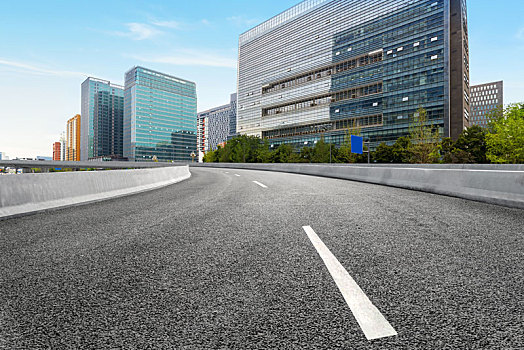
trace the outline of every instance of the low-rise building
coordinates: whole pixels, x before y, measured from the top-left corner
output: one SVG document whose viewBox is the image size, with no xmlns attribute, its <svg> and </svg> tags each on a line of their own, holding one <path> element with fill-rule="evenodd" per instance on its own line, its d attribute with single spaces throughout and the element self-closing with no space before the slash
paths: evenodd
<svg viewBox="0 0 524 350">
<path fill-rule="evenodd" d="M 55 142 L 53 145 L 53 158 L 52 156 L 53 161 L 60 161 L 61 159 L 61 143 L 59 142 Z"/>
</svg>

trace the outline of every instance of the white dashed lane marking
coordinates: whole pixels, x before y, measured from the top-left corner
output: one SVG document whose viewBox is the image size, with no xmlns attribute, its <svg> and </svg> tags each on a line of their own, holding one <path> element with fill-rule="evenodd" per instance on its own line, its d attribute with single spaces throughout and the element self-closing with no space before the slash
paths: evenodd
<svg viewBox="0 0 524 350">
<path fill-rule="evenodd" d="M 254 181 L 252 182 L 263 188 L 267 188 L 269 187 L 257 181 Z"/>
<path fill-rule="evenodd" d="M 373 305 L 369 299 L 337 259 L 326 246 L 310 226 L 304 226 L 303 228 L 322 259 L 349 307 L 367 339 L 370 340 L 397 335 L 397 333 L 377 308 Z"/>
</svg>

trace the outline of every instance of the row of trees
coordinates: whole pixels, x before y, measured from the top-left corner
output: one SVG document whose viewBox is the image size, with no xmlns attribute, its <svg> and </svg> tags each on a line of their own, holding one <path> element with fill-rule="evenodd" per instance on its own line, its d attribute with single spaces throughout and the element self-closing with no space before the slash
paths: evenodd
<svg viewBox="0 0 524 350">
<path fill-rule="evenodd" d="M 377 163 L 418 163 L 422 164 L 437 163 L 524 163 L 524 104 L 510 105 L 506 110 L 495 110 L 490 117 L 492 121 L 487 129 L 477 126 L 473 126 L 464 131 L 455 142 L 449 138 L 440 139 L 438 130 L 432 126 L 428 120 L 426 111 L 422 108 L 417 111 L 411 123 L 408 137 L 401 137 L 392 145 L 380 144 L 375 151 L 370 154 L 371 161 Z M 242 135 L 236 137 L 231 140 L 222 148 L 207 153 L 204 158 L 205 162 L 271 163 L 365 163 L 369 160 L 367 154 L 360 155 L 351 153 L 350 135 L 360 135 L 360 129 L 349 129 L 344 142 L 339 148 L 325 142 L 322 137 L 313 147 L 304 147 L 298 151 L 288 144 L 283 144 L 273 149 L 267 139 L 263 140 L 257 137 Z"/>
</svg>

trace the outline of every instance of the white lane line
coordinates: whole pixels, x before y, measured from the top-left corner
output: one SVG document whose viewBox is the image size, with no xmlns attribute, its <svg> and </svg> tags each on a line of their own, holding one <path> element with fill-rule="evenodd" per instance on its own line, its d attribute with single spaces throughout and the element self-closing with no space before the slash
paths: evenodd
<svg viewBox="0 0 524 350">
<path fill-rule="evenodd" d="M 226 172 L 224 173 L 229 174 L 229 172 Z"/>
<path fill-rule="evenodd" d="M 239 174 L 235 174 L 235 176 L 240 177 L 240 175 Z"/>
<path fill-rule="evenodd" d="M 304 226 L 303 228 L 325 264 L 362 330 L 367 339 L 370 340 L 397 335 L 397 333 L 377 308 L 373 305 L 369 299 L 337 259 L 330 251 L 310 226 Z"/>
<path fill-rule="evenodd" d="M 257 181 L 254 181 L 252 182 L 258 185 L 263 188 L 267 188 L 269 187 Z"/>
</svg>

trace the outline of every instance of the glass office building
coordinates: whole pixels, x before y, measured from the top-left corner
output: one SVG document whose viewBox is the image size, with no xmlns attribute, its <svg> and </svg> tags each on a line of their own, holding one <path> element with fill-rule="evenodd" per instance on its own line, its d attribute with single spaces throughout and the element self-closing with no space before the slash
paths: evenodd
<svg viewBox="0 0 524 350">
<path fill-rule="evenodd" d="M 237 132 L 271 139 L 271 144 L 292 143 L 298 146 L 317 140 L 323 135 L 328 142 L 342 144 L 349 129 L 358 129 L 365 138 L 370 140 L 372 149 L 382 142 L 393 144 L 399 137 L 408 135 L 409 125 L 419 107 L 427 109 L 429 123 L 444 137 L 456 138 L 469 124 L 469 65 L 466 0 L 307 0 L 241 35 L 239 39 L 239 48 Z"/>
<path fill-rule="evenodd" d="M 494 110 L 502 110 L 503 106 L 503 81 L 497 81 L 499 82 L 494 82 L 477 85 L 471 87 L 471 124 L 483 127 L 487 127 L 491 119 L 491 115 Z"/>
<path fill-rule="evenodd" d="M 95 94 L 94 103 L 94 136 L 93 157 L 89 159 L 103 159 L 123 160 L 123 124 L 124 100 L 123 96 L 114 95 L 108 91 L 100 91 Z"/>
<path fill-rule="evenodd" d="M 107 93 L 108 95 L 123 98 L 124 91 L 122 86 L 114 84 L 109 81 L 91 77 L 89 77 L 81 84 L 81 130 L 80 153 L 82 162 L 99 156 L 95 152 L 95 125 L 94 121 L 95 117 L 95 101 L 101 102 L 97 96 L 100 93 Z M 109 98 L 106 101 L 106 108 L 108 109 L 108 113 L 112 113 L 109 109 L 113 107 L 109 104 Z M 97 147 L 97 151 L 99 151 L 101 147 Z M 99 110 L 102 108 L 99 104 Z"/>
<path fill-rule="evenodd" d="M 124 156 L 131 161 L 150 161 L 156 158 L 160 161 L 168 162 L 173 161 L 191 161 L 191 154 L 196 153 L 197 139 L 197 108 L 196 83 L 141 67 L 135 67 L 125 73 L 124 112 Z"/>
</svg>

